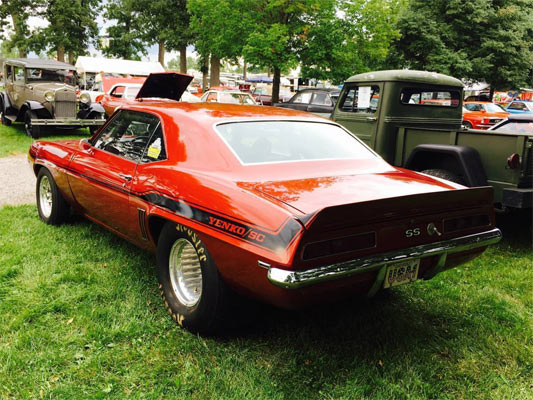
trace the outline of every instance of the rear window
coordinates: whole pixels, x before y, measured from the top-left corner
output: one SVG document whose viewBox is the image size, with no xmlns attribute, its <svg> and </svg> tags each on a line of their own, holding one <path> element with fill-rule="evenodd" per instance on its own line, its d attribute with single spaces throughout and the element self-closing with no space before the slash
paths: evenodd
<svg viewBox="0 0 533 400">
<path fill-rule="evenodd" d="M 220 124 L 216 126 L 216 131 L 242 164 L 247 165 L 266 163 L 292 162 L 297 161 L 374 158 L 375 156 L 368 148 L 343 129 L 333 124 L 296 121 L 251 121 Z"/>
<path fill-rule="evenodd" d="M 401 103 L 407 105 L 430 106 L 458 107 L 460 103 L 460 91 L 425 88 L 424 89 L 418 88 L 403 88 L 400 97 Z"/>
</svg>

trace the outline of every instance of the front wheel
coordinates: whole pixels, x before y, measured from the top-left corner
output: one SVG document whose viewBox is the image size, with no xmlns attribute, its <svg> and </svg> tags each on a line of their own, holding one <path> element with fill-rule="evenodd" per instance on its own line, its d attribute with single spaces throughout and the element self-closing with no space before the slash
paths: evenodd
<svg viewBox="0 0 533 400">
<path fill-rule="evenodd" d="M 0 117 L 2 125 L 9 126 L 12 124 L 12 121 L 5 116 L 5 113 L 2 109 L 0 112 Z"/>
<path fill-rule="evenodd" d="M 472 123 L 471 123 L 468 121 L 463 121 L 463 125 L 465 128 L 466 129 L 473 129 L 473 127 Z"/>
<path fill-rule="evenodd" d="M 157 269 L 160 293 L 168 312 L 179 325 L 193 332 L 209 334 L 219 332 L 223 326 L 225 311 L 229 306 L 230 290 L 223 281 L 206 247 L 194 231 L 181 225 L 168 222 L 164 227 L 159 237 L 157 249 Z"/>
<path fill-rule="evenodd" d="M 39 216 L 43 222 L 52 225 L 60 225 L 66 218 L 69 211 L 69 206 L 60 192 L 49 170 L 43 167 L 38 172 L 36 184 L 36 199 Z"/>
<path fill-rule="evenodd" d="M 27 110 L 25 114 L 25 119 L 24 117 L 25 125 L 25 129 L 27 136 L 31 137 L 35 139 L 39 138 L 41 132 L 41 128 L 40 126 L 36 126 L 32 124 L 32 119 L 36 119 L 36 115 L 33 111 Z"/>
</svg>

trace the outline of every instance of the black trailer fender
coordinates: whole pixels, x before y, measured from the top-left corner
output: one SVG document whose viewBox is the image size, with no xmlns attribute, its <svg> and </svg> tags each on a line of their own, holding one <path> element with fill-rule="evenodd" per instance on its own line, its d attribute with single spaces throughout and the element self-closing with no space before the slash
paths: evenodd
<svg viewBox="0 0 533 400">
<path fill-rule="evenodd" d="M 415 147 L 412 151 L 404 167 L 411 170 L 420 171 L 431 169 L 440 169 L 448 171 L 461 178 L 465 185 L 470 187 L 487 186 L 487 177 L 478 152 L 476 149 L 466 146 L 427 144 L 423 144 Z"/>
</svg>

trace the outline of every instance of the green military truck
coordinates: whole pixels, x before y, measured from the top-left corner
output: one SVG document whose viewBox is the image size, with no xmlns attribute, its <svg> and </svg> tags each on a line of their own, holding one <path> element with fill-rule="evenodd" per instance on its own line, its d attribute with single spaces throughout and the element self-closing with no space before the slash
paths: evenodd
<svg viewBox="0 0 533 400">
<path fill-rule="evenodd" d="M 491 185 L 494 189 L 494 197 L 497 208 L 532 208 L 533 196 L 533 134 L 462 129 L 463 84 L 460 80 L 441 74 L 422 71 L 393 70 L 372 72 L 356 75 L 346 81 L 330 118 L 344 126 L 392 164 L 457 182 L 471 187 Z"/>
</svg>

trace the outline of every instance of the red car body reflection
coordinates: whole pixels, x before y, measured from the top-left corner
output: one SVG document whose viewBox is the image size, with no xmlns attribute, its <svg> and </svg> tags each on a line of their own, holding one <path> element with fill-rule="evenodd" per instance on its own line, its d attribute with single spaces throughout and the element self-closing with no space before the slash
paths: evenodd
<svg viewBox="0 0 533 400">
<path fill-rule="evenodd" d="M 157 149 L 147 143 L 148 153 L 166 152 L 165 158 L 151 162 L 135 161 L 98 147 L 99 133 L 88 141 L 33 142 L 29 153 L 36 175 L 43 167 L 49 170 L 66 202 L 78 212 L 141 247 L 156 252 L 163 224 L 170 222 L 186 230 L 203 243 L 225 285 L 237 292 L 284 308 L 295 308 L 360 293 L 373 294 L 384 286 L 388 267 L 403 260 L 418 260 L 417 278 L 429 279 L 439 272 L 477 256 L 490 244 L 499 240 L 500 234 L 494 226 L 491 188 L 467 188 L 418 173 L 393 167 L 359 142 L 361 149 L 369 154 L 359 159 L 325 159 L 259 163 L 241 162 L 220 132 L 222 124 L 275 121 L 318 124 L 325 129 L 343 129 L 339 125 L 307 113 L 270 107 L 217 104 L 192 104 L 153 100 L 144 100 L 123 106 L 100 131 L 100 135 L 123 113 L 142 114 L 161 123 L 164 147 Z M 189 317 L 170 308 L 173 318 L 181 324 Z M 409 267 L 405 276 L 413 276 Z M 206 289 L 204 276 L 203 297 Z"/>
</svg>

